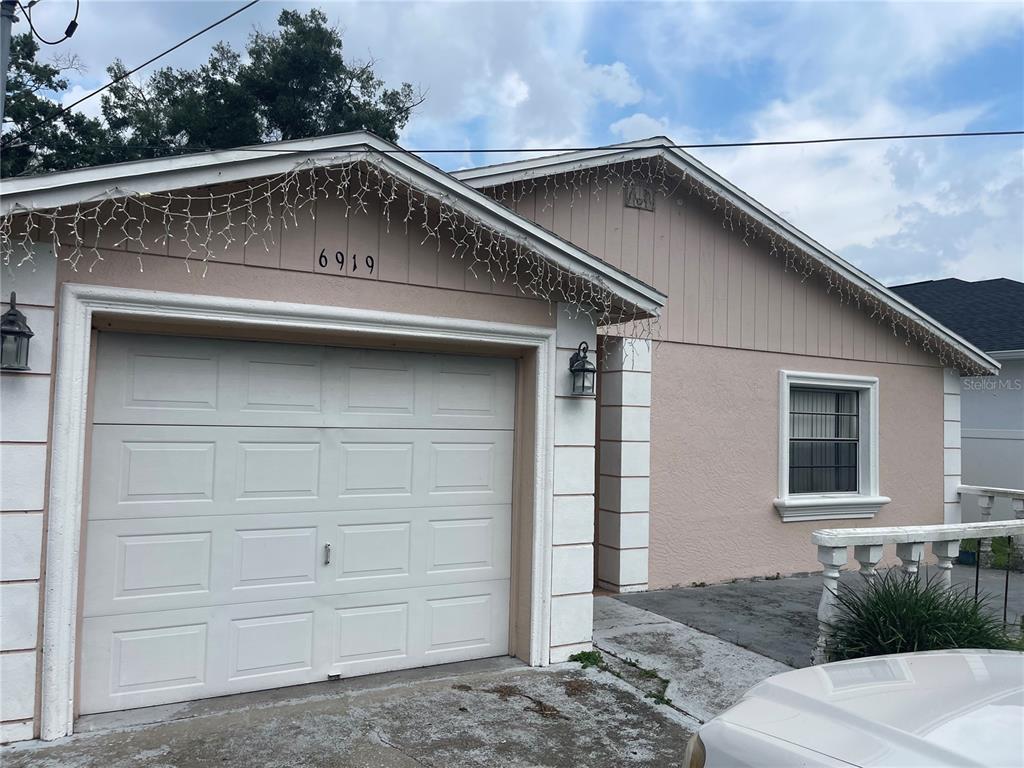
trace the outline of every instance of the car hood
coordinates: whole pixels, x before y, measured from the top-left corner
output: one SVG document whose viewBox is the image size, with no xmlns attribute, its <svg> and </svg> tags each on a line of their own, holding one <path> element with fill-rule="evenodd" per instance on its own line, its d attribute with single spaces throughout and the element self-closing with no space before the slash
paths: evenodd
<svg viewBox="0 0 1024 768">
<path fill-rule="evenodd" d="M 1024 654 L 1014 652 L 962 650 L 893 655 L 823 665 L 780 674 L 752 688 L 743 699 L 719 718 L 729 722 L 865 768 L 910 768 L 914 766 L 1019 766 L 1024 748 Z"/>
</svg>

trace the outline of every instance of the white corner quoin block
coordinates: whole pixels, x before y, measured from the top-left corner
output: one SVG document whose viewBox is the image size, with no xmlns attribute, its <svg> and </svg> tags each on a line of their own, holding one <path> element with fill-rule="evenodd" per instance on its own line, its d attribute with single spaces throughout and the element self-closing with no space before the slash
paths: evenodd
<svg viewBox="0 0 1024 768">
<path fill-rule="evenodd" d="M 562 446 L 591 446 L 595 445 L 596 402 L 594 398 L 574 397 L 558 397 L 555 401 L 555 444 Z"/>
<path fill-rule="evenodd" d="M 551 645 L 555 646 L 591 642 L 593 627 L 593 597 L 591 593 L 574 595 L 556 596 L 552 598 L 551 609 Z"/>
<path fill-rule="evenodd" d="M 47 445 L 43 444 L 7 444 L 0 445 L 0 511 L 23 511 L 42 510 L 44 501 Z"/>
<path fill-rule="evenodd" d="M 42 539 L 42 513 L 8 513 L 0 515 L 0 580 L 6 581 L 29 580 L 38 579 L 40 575 Z"/>
<path fill-rule="evenodd" d="M 46 376 L 18 375 L 0 375 L 0 442 L 47 442 L 48 432 L 50 378 Z"/>
<path fill-rule="evenodd" d="M 0 651 L 30 650 L 35 648 L 37 641 L 38 611 L 39 605 L 39 582 L 6 583 L 0 586 Z"/>
<path fill-rule="evenodd" d="M 553 545 L 592 543 L 594 536 L 594 497 L 589 495 L 555 497 L 553 501 Z"/>
<path fill-rule="evenodd" d="M 594 473 L 595 451 L 594 447 L 559 446 L 554 449 L 554 494 L 558 495 L 569 494 L 592 494 L 594 490 Z"/>
<path fill-rule="evenodd" d="M 602 405 L 601 418 L 601 432 L 600 436 L 602 440 L 645 441 L 650 441 L 650 407 L 630 407 Z"/>
<path fill-rule="evenodd" d="M 590 593 L 593 586 L 593 548 L 591 544 L 580 544 L 555 547 L 552 554 L 552 593 L 556 595 Z"/>
<path fill-rule="evenodd" d="M 0 717 L 2 721 L 29 719 L 33 717 L 35 704 L 36 679 L 36 652 L 32 650 L 0 654 Z"/>
</svg>

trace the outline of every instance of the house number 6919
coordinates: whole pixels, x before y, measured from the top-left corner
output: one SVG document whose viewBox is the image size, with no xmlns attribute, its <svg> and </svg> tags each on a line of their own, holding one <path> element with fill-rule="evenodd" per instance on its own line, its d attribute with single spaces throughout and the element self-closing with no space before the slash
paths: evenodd
<svg viewBox="0 0 1024 768">
<path fill-rule="evenodd" d="M 375 268 L 375 258 L 371 255 L 365 255 L 362 259 L 363 267 L 372 275 Z M 347 258 L 345 254 L 340 250 L 335 252 L 334 259 L 339 266 L 339 271 L 344 271 Z M 330 262 L 325 248 L 320 251 L 318 259 L 319 266 L 323 269 L 327 268 Z M 360 267 L 360 260 L 354 252 L 351 256 L 351 271 L 354 272 L 358 271 Z"/>
</svg>

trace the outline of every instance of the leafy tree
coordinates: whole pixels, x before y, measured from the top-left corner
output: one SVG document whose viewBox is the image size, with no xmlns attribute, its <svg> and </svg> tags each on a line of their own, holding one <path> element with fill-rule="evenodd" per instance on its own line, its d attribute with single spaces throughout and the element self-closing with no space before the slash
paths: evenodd
<svg viewBox="0 0 1024 768">
<path fill-rule="evenodd" d="M 289 10 L 282 11 L 274 32 L 252 31 L 244 57 L 225 42 L 215 45 L 206 63 L 194 69 L 161 68 L 140 82 L 124 77 L 102 95 L 102 122 L 74 112 L 29 133 L 30 146 L 4 147 L 2 175 L 65 169 L 95 164 L 246 145 L 279 139 L 292 139 L 366 129 L 393 141 L 423 98 L 408 82 L 393 90 L 374 74 L 375 61 L 362 63 L 345 60 L 341 32 L 327 24 L 327 16 L 319 9 L 303 14 Z M 58 94 L 67 89 L 65 73 L 78 62 L 48 65 L 34 61 L 39 46 L 27 35 L 21 35 L 12 51 L 12 65 L 7 108 L 15 134 L 59 110 L 43 93 Z M 117 59 L 107 70 L 112 80 L 124 76 L 128 69 Z"/>
<path fill-rule="evenodd" d="M 266 34 L 257 30 L 251 35 L 247 48 L 250 61 L 239 70 L 239 80 L 245 90 L 255 97 L 267 137 L 293 139 L 365 128 L 389 140 L 395 140 L 414 108 L 424 100 L 407 82 L 398 89 L 387 89 L 373 71 L 374 62 L 359 64 L 344 61 L 342 37 L 337 29 L 326 26 L 326 17 L 321 10 L 314 9 L 305 15 L 285 9 L 278 18 L 279 33 Z"/>
<path fill-rule="evenodd" d="M 29 33 L 12 36 L 5 108 L 4 138 L 18 133 L 39 122 L 45 123 L 33 131 L 31 144 L 5 143 L 0 154 L 0 174 L 5 177 L 31 172 L 43 172 L 108 162 L 113 159 L 104 147 L 108 143 L 107 130 L 101 121 L 73 112 L 63 114 L 49 122 L 61 108 L 44 94 L 64 92 L 68 87 L 66 73 L 81 70 L 75 57 L 63 57 L 50 64 L 35 61 L 40 46 Z"/>
</svg>

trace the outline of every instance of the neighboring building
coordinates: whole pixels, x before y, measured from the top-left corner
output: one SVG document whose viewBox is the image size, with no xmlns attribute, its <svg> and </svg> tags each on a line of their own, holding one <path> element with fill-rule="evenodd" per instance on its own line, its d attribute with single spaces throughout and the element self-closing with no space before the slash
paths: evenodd
<svg viewBox="0 0 1024 768">
<path fill-rule="evenodd" d="M 977 486 L 1024 489 L 1024 283 L 1004 278 L 970 282 L 952 278 L 895 286 L 891 289 L 998 361 L 1001 366 L 997 376 L 970 377 L 962 379 L 961 422 L 964 484 Z M 1014 519 L 1009 498 L 997 497 L 992 506 L 991 519 Z M 966 496 L 962 508 L 965 523 L 981 520 L 976 496 Z"/>
<path fill-rule="evenodd" d="M 957 513 L 959 387 L 953 370 L 984 375 L 996 363 L 661 139 L 594 153 L 576 153 L 450 175 L 368 134 L 351 134 L 6 180 L 0 199 L 5 292 L 14 289 L 32 332 L 28 372 L 5 372 L 2 381 L 0 740 L 69 734 L 78 715 L 508 653 L 540 666 L 591 647 L 593 583 L 622 590 L 814 569 L 810 530 L 825 526 L 938 522 Z M 599 372 L 598 400 L 577 393 L 568 365 L 583 342 Z"/>
</svg>

